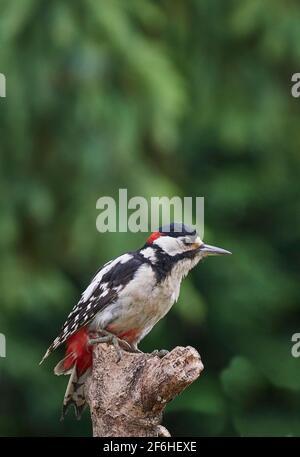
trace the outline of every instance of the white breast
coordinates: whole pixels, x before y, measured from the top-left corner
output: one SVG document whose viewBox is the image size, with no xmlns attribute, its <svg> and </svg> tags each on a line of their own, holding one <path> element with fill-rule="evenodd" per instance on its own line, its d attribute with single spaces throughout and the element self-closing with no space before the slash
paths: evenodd
<svg viewBox="0 0 300 457">
<path fill-rule="evenodd" d="M 92 328 L 104 328 L 108 325 L 112 325 L 116 333 L 122 333 L 132 329 L 140 329 L 139 341 L 146 335 L 161 318 L 165 316 L 179 296 L 182 278 L 187 275 L 194 262 L 188 259 L 174 266 L 171 273 L 162 282 L 158 283 L 155 273 L 150 265 L 145 264 L 138 270 L 133 280 L 121 291 L 117 300 L 102 311 L 97 314 L 92 324 Z"/>
</svg>

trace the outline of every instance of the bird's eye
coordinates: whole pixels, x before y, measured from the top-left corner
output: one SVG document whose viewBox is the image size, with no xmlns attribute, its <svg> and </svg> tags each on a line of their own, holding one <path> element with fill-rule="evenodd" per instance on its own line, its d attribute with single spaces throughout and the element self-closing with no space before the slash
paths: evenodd
<svg viewBox="0 0 300 457">
<path fill-rule="evenodd" d="M 189 246 L 191 243 L 192 242 L 188 239 L 186 237 L 183 241 L 183 242 L 185 246 Z"/>
</svg>

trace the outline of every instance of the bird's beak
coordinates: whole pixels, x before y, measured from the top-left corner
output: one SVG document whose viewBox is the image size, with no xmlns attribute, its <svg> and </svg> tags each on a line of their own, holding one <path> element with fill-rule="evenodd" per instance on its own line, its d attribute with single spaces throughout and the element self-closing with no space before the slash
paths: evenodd
<svg viewBox="0 0 300 457">
<path fill-rule="evenodd" d="M 218 247 L 213 246 L 209 245 L 203 243 L 200 247 L 198 251 L 202 253 L 206 256 L 213 255 L 229 255 L 233 254 L 231 252 Z"/>
</svg>

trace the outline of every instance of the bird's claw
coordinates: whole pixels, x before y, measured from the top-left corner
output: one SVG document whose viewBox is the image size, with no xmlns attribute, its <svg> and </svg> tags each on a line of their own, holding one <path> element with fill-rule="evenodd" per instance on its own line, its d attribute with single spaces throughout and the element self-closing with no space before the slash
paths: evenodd
<svg viewBox="0 0 300 457">
<path fill-rule="evenodd" d="M 96 338 L 92 338 L 89 340 L 89 344 L 92 345 L 100 343 L 105 343 L 112 344 L 114 347 L 116 351 L 117 355 L 117 364 L 122 358 L 122 352 L 121 348 L 128 351 L 132 352 L 132 348 L 131 347 L 126 341 L 119 338 L 115 335 L 107 331 L 103 330 L 100 333 L 105 336 L 98 337 Z"/>
<path fill-rule="evenodd" d="M 128 352 L 135 353 L 141 353 L 143 352 L 134 345 L 128 343 L 124 340 L 109 332 L 105 330 L 102 330 L 96 333 L 102 335 L 95 338 L 89 338 L 89 345 L 92 345 L 100 343 L 106 343 L 111 344 L 114 346 L 117 356 L 117 364 L 122 358 L 122 349 Z M 154 350 L 151 355 L 161 358 L 168 354 L 169 350 L 162 349 L 160 350 Z"/>
<path fill-rule="evenodd" d="M 159 350 L 155 349 L 157 350 L 152 351 L 151 355 L 155 356 L 159 356 L 157 357 L 162 358 L 169 353 L 169 351 L 164 349 Z"/>
</svg>

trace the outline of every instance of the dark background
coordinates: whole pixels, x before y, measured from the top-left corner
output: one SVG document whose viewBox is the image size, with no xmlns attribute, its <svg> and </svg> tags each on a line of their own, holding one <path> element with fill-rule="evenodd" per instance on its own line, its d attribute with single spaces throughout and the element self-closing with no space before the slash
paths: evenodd
<svg viewBox="0 0 300 457">
<path fill-rule="evenodd" d="M 128 188 L 128 196 L 205 196 L 205 241 L 231 250 L 234 255 L 226 258 L 212 258 L 195 269 L 183 285 L 179 302 L 140 346 L 146 351 L 191 344 L 200 351 L 205 367 L 202 377 L 167 407 L 164 423 L 174 436 L 289 436 L 300 435 L 300 360 L 291 356 L 291 335 L 300 330 L 299 305 L 299 196 L 300 155 L 299 100 L 291 97 L 291 75 L 300 70 L 300 7 L 297 1 L 226 0 L 180 1 L 113 0 L 105 1 L 83 0 L 65 1 L 2 0 L 0 22 L 0 70 L 7 77 L 7 97 L 0 99 L 1 197 L 0 230 L 0 331 L 7 337 L 7 357 L 0 359 L 0 435 L 79 436 L 92 434 L 88 412 L 80 423 L 68 416 L 63 424 L 58 421 L 67 378 L 55 378 L 51 370 L 63 353 L 55 354 L 40 368 L 38 362 L 97 268 L 109 259 L 143 245 L 146 234 L 117 233 L 103 235 L 96 231 L 96 200 L 103 195 L 117 196 L 118 188 Z"/>
</svg>

